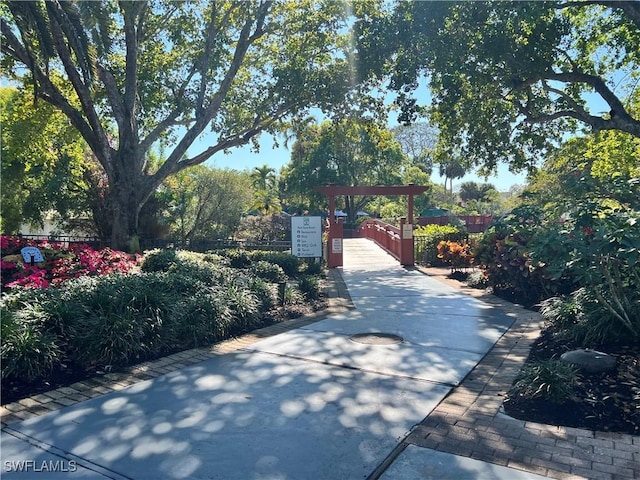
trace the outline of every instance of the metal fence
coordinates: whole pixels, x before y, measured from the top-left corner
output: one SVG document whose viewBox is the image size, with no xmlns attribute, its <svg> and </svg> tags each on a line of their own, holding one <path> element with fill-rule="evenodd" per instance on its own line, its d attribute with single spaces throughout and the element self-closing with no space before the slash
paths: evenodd
<svg viewBox="0 0 640 480">
<path fill-rule="evenodd" d="M 205 240 L 187 241 L 172 239 L 162 239 L 140 238 L 140 249 L 144 251 L 157 248 L 166 249 L 181 249 L 199 252 L 203 252 L 222 249 L 235 249 L 258 250 L 280 251 L 285 252 L 291 250 L 291 241 L 258 241 L 236 240 Z M 109 242 L 96 237 L 60 235 L 19 235 L 20 238 L 39 241 L 47 241 L 53 243 L 57 243 L 67 246 L 80 243 L 86 244 L 95 249 L 98 249 L 110 246 Z"/>
<path fill-rule="evenodd" d="M 440 241 L 453 241 L 461 243 L 469 243 L 469 233 L 452 233 L 435 238 L 431 236 L 421 235 L 414 235 L 414 255 L 415 263 L 421 265 L 438 267 L 447 266 L 438 256 L 437 246 Z"/>
</svg>

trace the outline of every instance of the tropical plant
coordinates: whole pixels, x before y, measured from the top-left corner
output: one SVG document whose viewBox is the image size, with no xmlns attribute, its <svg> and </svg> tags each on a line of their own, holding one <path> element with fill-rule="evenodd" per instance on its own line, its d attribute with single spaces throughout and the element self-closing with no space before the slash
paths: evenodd
<svg viewBox="0 0 640 480">
<path fill-rule="evenodd" d="M 260 190 L 265 191 L 274 189 L 276 185 L 277 179 L 275 173 L 275 169 L 265 164 L 261 167 L 256 167 L 252 170 L 250 175 L 252 179 L 253 186 L 256 190 Z"/>
<path fill-rule="evenodd" d="M 137 266 L 139 257 L 107 248 L 96 250 L 85 244 L 70 244 L 66 246 L 61 243 L 56 242 L 29 240 L 20 237 L 0 236 L 0 242 L 3 255 L 0 265 L 2 273 L 2 288 L 24 287 L 29 288 L 45 288 L 51 286 L 58 286 L 71 279 L 83 276 L 92 276 L 105 275 L 111 273 L 128 273 Z M 26 262 L 20 253 L 21 249 L 27 246 L 37 247 L 42 253 L 44 261 L 32 265 Z"/>
<path fill-rule="evenodd" d="M 640 191 L 640 179 L 625 180 L 621 177 L 614 177 L 603 183 L 581 171 L 570 172 L 565 182 L 576 196 L 571 207 L 566 210 L 561 230 L 552 225 L 547 228 L 552 234 L 540 235 L 532 246 L 532 252 L 534 256 L 547 262 L 547 273 L 551 278 L 570 277 L 577 284 L 588 289 L 589 294 L 599 306 L 597 314 L 608 322 L 611 327 L 608 335 L 602 336 L 606 332 L 600 331 L 601 338 L 626 336 L 635 339 L 640 339 L 640 214 L 638 198 Z"/>
<path fill-rule="evenodd" d="M 414 232 L 414 253 L 415 257 L 419 262 L 436 266 L 446 265 L 438 257 L 438 246 L 441 241 L 452 241 L 465 242 L 469 236 L 462 227 L 451 225 L 443 225 L 429 224 L 417 228 Z"/>
<path fill-rule="evenodd" d="M 573 393 L 573 387 L 575 386 L 578 374 L 576 368 L 568 364 L 557 359 L 552 359 L 526 364 L 521 371 L 516 379 L 512 388 L 507 395 L 513 398 L 521 396 L 527 398 L 541 398 L 549 401 L 553 403 L 562 403 L 568 400 Z"/>
<path fill-rule="evenodd" d="M 452 271 L 455 271 L 472 266 L 474 262 L 471 245 L 468 243 L 461 243 L 449 241 L 442 241 L 437 245 L 438 257 L 451 267 Z"/>
<path fill-rule="evenodd" d="M 510 294 L 519 302 L 531 306 L 546 298 L 556 295 L 570 292 L 574 284 L 569 278 L 561 275 L 554 279 L 547 273 L 548 265 L 537 256 L 532 258 L 531 252 L 533 248 L 531 242 L 535 239 L 540 241 L 544 224 L 544 216 L 540 208 L 528 205 L 518 207 L 508 214 L 494 222 L 478 241 L 474 253 L 474 257 L 485 273 L 490 286 L 498 293 Z M 545 240 L 551 243 L 553 232 L 549 232 Z"/>
</svg>

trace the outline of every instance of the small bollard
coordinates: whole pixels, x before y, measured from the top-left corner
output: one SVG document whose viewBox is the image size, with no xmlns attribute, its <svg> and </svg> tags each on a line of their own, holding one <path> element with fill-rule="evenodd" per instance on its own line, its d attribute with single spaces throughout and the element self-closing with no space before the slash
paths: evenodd
<svg viewBox="0 0 640 480">
<path fill-rule="evenodd" d="M 284 306 L 285 296 L 286 286 L 286 282 L 279 282 L 278 285 L 278 294 L 279 302 L 280 306 Z"/>
</svg>

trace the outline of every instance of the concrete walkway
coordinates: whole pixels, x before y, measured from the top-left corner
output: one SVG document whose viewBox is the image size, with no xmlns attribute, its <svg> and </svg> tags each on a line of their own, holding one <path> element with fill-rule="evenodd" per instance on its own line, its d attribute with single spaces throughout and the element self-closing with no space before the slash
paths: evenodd
<svg viewBox="0 0 640 480">
<path fill-rule="evenodd" d="M 2 407 L 2 478 L 227 479 L 433 479 L 640 478 L 640 438 L 627 435 L 605 434 L 526 423 L 500 414 L 502 398 L 528 351 L 528 343 L 537 336 L 538 316 L 477 291 L 467 291 L 416 270 L 406 270 L 368 240 L 345 240 L 345 266 L 332 272 L 332 307 L 322 315 L 264 329 L 209 349 L 197 349 L 136 367 L 130 374 L 111 374 Z"/>
</svg>

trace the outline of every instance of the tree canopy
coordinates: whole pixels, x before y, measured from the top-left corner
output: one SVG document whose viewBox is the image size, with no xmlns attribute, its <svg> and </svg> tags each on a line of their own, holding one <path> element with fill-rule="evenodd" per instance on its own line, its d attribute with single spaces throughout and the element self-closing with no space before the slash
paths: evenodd
<svg viewBox="0 0 640 480">
<path fill-rule="evenodd" d="M 226 239 L 235 233 L 240 223 L 242 215 L 250 204 L 252 195 L 249 173 L 230 170 L 213 169 L 200 165 L 181 172 L 165 180 L 159 193 L 168 208 L 165 214 L 173 237 L 183 241 L 194 241 L 216 239 Z"/>
<path fill-rule="evenodd" d="M 414 164 L 430 175 L 432 173 L 434 162 L 434 156 L 437 144 L 437 129 L 427 123 L 420 122 L 409 125 L 399 125 L 391 130 L 394 136 L 401 146 L 403 151 L 411 160 Z"/>
<path fill-rule="evenodd" d="M 5 70 L 16 74 L 28 71 L 21 79 L 32 84 L 35 96 L 61 110 L 86 141 L 107 177 L 113 217 L 112 243 L 121 249 L 138 234 L 138 218 L 142 206 L 166 177 L 203 162 L 219 152 L 248 143 L 263 131 L 275 131 L 284 119 L 316 107 L 327 109 L 343 100 L 356 83 L 351 61 L 353 48 L 349 40 L 349 16 L 363 14 L 375 4 L 367 3 L 350 8 L 338 2 L 293 1 L 222 2 L 201 0 L 192 2 L 148 1 L 63 2 L 65 1 L 6 1 L 1 11 L 1 46 Z M 146 153 L 161 141 L 168 145 L 166 160 L 159 168 L 150 170 Z M 211 131 L 213 142 L 195 151 L 195 140 Z M 70 93 L 63 91 L 52 79 L 53 72 L 74 90 Z"/>
<path fill-rule="evenodd" d="M 413 94 L 422 75 L 426 76 L 432 96 L 431 119 L 440 128 L 440 156 L 447 156 L 457 149 L 468 164 L 481 166 L 485 173 L 493 171 L 499 161 L 508 162 L 515 171 L 535 165 L 539 156 L 558 144 L 564 135 L 579 131 L 580 127 L 595 131 L 619 131 L 640 137 L 640 118 L 630 110 L 630 100 L 637 88 L 640 65 L 640 4 L 636 2 L 602 1 L 575 2 L 559 0 L 553 1 L 440 2 L 436 1 L 397 2 L 393 11 L 384 16 L 362 20 L 357 26 L 363 72 L 389 78 L 391 88 L 398 92 L 397 101 L 401 108 L 401 121 L 410 122 L 422 111 Z"/>
<path fill-rule="evenodd" d="M 391 185 L 400 183 L 403 168 L 407 160 L 400 146 L 389 130 L 367 120 L 346 119 L 338 122 L 327 121 L 319 125 L 309 125 L 298 135 L 298 139 L 293 146 L 291 161 L 284 171 L 287 194 L 294 195 L 304 192 L 311 200 L 310 209 L 316 210 L 326 203 L 326 198 L 313 191 L 314 187 L 330 184 L 349 186 Z M 364 207 L 372 198 L 348 196 L 344 198 L 344 208 L 348 216 L 348 221 L 355 222 L 357 212 Z"/>
<path fill-rule="evenodd" d="M 1 223 L 2 231 L 6 233 L 18 233 L 22 224 L 42 224 L 44 216 L 54 210 L 65 218 L 72 213 L 79 214 L 85 213 L 87 185 L 84 178 L 86 171 L 84 159 L 86 145 L 76 130 L 70 126 L 64 115 L 50 105 L 43 103 L 34 106 L 31 95 L 20 89 L 6 87 L 0 89 L 1 165 L 2 186 L 1 195 L 2 208 Z"/>
</svg>

